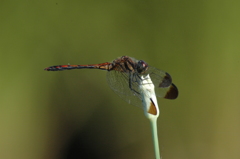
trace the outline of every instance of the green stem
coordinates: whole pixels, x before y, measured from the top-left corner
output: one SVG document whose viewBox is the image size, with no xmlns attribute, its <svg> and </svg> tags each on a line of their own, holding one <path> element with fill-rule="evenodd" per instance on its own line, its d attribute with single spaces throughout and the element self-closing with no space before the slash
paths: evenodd
<svg viewBox="0 0 240 159">
<path fill-rule="evenodd" d="M 153 140 L 154 146 L 155 155 L 156 159 L 160 159 L 160 152 L 158 140 L 157 124 L 157 118 L 153 119 L 150 119 L 150 120 L 152 131 Z"/>
</svg>

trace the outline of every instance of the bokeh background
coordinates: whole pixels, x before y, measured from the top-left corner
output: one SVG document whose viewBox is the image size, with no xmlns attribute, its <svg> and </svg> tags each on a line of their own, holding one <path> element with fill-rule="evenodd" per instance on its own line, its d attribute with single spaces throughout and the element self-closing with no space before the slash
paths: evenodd
<svg viewBox="0 0 240 159">
<path fill-rule="evenodd" d="M 0 1 L 0 63 L 1 67 L 0 82 L 0 159 L 91 159 L 95 158 L 108 159 L 153 159 L 154 155 L 152 139 L 149 122 L 145 117 L 142 110 L 134 106 L 129 105 L 118 97 L 108 86 L 105 78 L 106 72 L 98 70 L 77 70 L 58 72 L 47 72 L 43 70 L 45 67 L 62 64 L 90 64 L 106 62 L 110 62 L 119 56 L 126 55 L 144 60 L 151 65 L 170 73 L 174 83 L 178 86 L 180 94 L 178 100 L 171 100 L 159 99 L 161 113 L 158 121 L 159 141 L 162 159 L 240 159 L 240 77 L 239 73 L 240 63 L 240 8 L 240 1 L 225 1 L 221 0 L 197 1 L 186 0 L 182 1 L 135 1 L 131 0 L 99 1 L 56 0 L 28 1 Z"/>
</svg>

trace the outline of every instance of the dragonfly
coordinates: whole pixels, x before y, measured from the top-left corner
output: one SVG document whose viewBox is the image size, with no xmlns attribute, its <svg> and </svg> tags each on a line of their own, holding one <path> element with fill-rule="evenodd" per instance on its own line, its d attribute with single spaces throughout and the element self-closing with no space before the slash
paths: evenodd
<svg viewBox="0 0 240 159">
<path fill-rule="evenodd" d="M 132 57 L 126 56 L 121 57 L 117 58 L 111 62 L 107 62 L 98 64 L 80 65 L 61 65 L 51 66 L 44 69 L 44 70 L 49 71 L 59 71 L 77 69 L 98 69 L 107 71 L 106 79 L 108 84 L 112 90 L 124 100 L 128 103 L 136 106 L 141 107 L 143 98 L 140 94 L 141 91 L 139 86 L 141 83 L 142 77 L 149 75 L 155 87 L 156 96 L 167 99 L 176 99 L 178 96 L 178 90 L 176 86 L 172 82 L 172 78 L 168 73 L 164 71 L 148 65 L 145 61 L 136 59 Z"/>
</svg>

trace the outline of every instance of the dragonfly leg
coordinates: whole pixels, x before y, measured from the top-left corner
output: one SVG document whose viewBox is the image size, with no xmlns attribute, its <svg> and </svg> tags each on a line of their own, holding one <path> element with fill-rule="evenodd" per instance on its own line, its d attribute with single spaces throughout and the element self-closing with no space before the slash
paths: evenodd
<svg viewBox="0 0 240 159">
<path fill-rule="evenodd" d="M 129 86 L 130 90 L 136 93 L 136 94 L 140 94 L 140 93 L 136 91 L 136 90 L 132 88 L 132 82 L 137 82 L 137 80 L 134 80 L 134 77 L 136 77 L 136 75 L 131 73 L 129 73 Z M 140 77 L 139 79 L 141 79 Z"/>
</svg>

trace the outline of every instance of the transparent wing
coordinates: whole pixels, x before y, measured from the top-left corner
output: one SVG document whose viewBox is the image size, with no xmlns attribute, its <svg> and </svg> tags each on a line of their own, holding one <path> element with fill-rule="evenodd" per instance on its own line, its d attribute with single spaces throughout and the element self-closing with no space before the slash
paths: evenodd
<svg viewBox="0 0 240 159">
<path fill-rule="evenodd" d="M 141 95 L 136 92 L 140 92 L 139 87 L 139 81 L 138 83 L 139 78 L 138 75 L 134 76 L 128 72 L 122 72 L 113 70 L 108 72 L 107 73 L 107 80 L 108 84 L 112 90 L 128 103 L 142 108 L 142 99 Z M 155 87 L 155 92 L 158 97 L 160 97 L 168 99 L 173 99 L 177 98 L 178 94 L 178 92 L 177 88 L 173 83 L 172 85 L 172 80 L 170 75 L 164 71 L 158 69 L 154 67 L 149 66 L 148 70 L 143 74 L 144 76 L 148 74 L 149 74 L 153 83 Z M 132 90 L 130 88 L 129 82 L 131 82 L 131 86 Z M 129 78 L 133 78 L 130 81 Z"/>
<path fill-rule="evenodd" d="M 142 107 L 142 100 L 140 94 L 139 94 L 135 92 L 140 92 L 139 87 L 137 80 L 134 80 L 134 79 L 129 81 L 130 75 L 130 73 L 126 72 L 121 72 L 112 70 L 107 73 L 107 80 L 108 84 L 113 91 L 117 94 L 124 100 L 128 103 L 139 107 Z M 131 90 L 129 86 L 129 82 L 131 82 L 131 87 L 133 90 Z M 136 91 L 133 91 L 134 89 Z"/>
<path fill-rule="evenodd" d="M 169 99 L 173 99 L 177 98 L 178 94 L 178 90 L 176 86 L 172 83 L 172 79 L 170 75 L 166 72 L 162 70 L 160 70 L 154 67 L 149 66 L 149 67 L 145 74 L 149 74 L 153 83 L 155 87 L 155 92 L 158 97 Z"/>
</svg>

